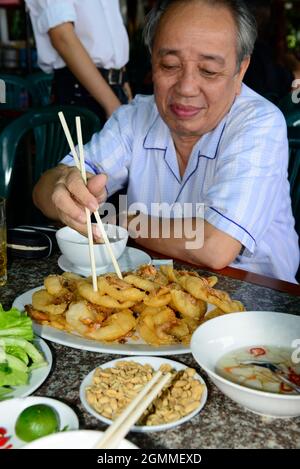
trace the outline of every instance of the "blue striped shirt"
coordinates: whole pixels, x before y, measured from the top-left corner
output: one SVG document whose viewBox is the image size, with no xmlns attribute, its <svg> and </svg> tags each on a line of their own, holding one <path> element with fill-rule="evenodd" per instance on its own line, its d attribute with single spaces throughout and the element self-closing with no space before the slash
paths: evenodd
<svg viewBox="0 0 300 469">
<path fill-rule="evenodd" d="M 173 204 L 189 202 L 205 204 L 204 216 L 206 221 L 239 241 L 244 247 L 243 253 L 237 257 L 232 266 L 295 283 L 295 276 L 299 263 L 298 237 L 295 231 L 287 176 L 288 154 L 288 145 L 285 120 L 279 109 L 243 84 L 241 95 L 236 98 L 229 112 L 214 130 L 202 136 L 194 147 L 183 177 L 180 176 L 175 148 L 169 129 L 159 115 L 153 96 L 137 96 L 129 105 L 123 106 L 115 112 L 100 132 L 94 135 L 89 143 L 85 145 L 86 170 L 95 174 L 105 172 L 108 176 L 107 190 L 109 195 L 128 185 L 127 193 L 129 205 L 137 202 L 145 204 L 150 215 L 152 202 Z M 67 155 L 61 163 L 74 165 L 71 155 Z"/>
</svg>

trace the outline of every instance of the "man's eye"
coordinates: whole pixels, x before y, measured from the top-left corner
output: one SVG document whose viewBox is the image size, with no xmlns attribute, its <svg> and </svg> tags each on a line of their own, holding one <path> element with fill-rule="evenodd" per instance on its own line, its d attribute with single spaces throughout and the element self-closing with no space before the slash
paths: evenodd
<svg viewBox="0 0 300 469">
<path fill-rule="evenodd" d="M 215 77 L 219 74 L 217 72 L 204 69 L 200 69 L 200 73 L 202 76 L 209 77 Z"/>
<path fill-rule="evenodd" d="M 179 68 L 179 66 L 174 64 L 163 64 L 161 65 L 163 69 L 168 70 L 175 70 Z"/>
</svg>

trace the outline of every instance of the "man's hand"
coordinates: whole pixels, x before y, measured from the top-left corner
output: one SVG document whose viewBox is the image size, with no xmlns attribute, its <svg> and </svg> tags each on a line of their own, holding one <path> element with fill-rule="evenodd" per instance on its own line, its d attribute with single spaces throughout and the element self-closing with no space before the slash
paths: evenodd
<svg viewBox="0 0 300 469">
<path fill-rule="evenodd" d="M 87 187 L 83 182 L 82 177 L 78 169 L 74 168 L 68 168 L 61 176 L 55 184 L 52 196 L 52 201 L 55 207 L 59 217 L 62 222 L 80 232 L 86 235 L 86 213 L 85 208 L 88 208 L 91 212 L 95 212 L 98 208 L 100 203 L 105 201 L 107 195 L 105 187 L 107 176 L 102 174 L 96 176 L 88 175 Z"/>
<path fill-rule="evenodd" d="M 96 211 L 101 203 L 105 201 L 107 196 L 107 192 L 105 186 L 107 179 L 105 174 L 94 175 L 87 173 L 88 182 L 86 187 L 78 168 L 60 165 L 43 174 L 34 189 L 33 196 L 34 201 L 37 206 L 47 217 L 58 220 L 80 232 L 86 235 L 86 213 L 85 208 L 87 208 L 92 212 Z M 95 235 L 97 238 L 97 231 Z"/>
</svg>

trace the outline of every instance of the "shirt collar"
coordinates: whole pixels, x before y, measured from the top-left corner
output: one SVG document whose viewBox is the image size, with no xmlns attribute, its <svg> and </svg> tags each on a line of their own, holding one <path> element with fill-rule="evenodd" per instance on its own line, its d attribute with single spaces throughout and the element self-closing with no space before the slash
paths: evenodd
<svg viewBox="0 0 300 469">
<path fill-rule="evenodd" d="M 171 137 L 170 131 L 168 127 L 162 119 L 158 113 L 152 125 L 148 131 L 146 135 L 144 140 L 143 147 L 146 149 L 161 150 L 165 151 L 169 144 Z"/>
<path fill-rule="evenodd" d="M 158 114 L 152 125 L 145 136 L 143 146 L 146 149 L 159 150 L 166 151 L 172 137 L 169 128 Z M 216 157 L 219 144 L 225 127 L 228 114 L 226 114 L 215 129 L 202 136 L 197 143 L 193 151 L 198 152 L 198 157 L 202 156 L 213 160 Z"/>
</svg>

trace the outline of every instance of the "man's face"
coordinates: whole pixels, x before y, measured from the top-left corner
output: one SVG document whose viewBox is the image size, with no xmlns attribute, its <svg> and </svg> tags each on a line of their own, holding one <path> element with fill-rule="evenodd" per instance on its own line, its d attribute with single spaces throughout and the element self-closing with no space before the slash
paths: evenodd
<svg viewBox="0 0 300 469">
<path fill-rule="evenodd" d="M 230 12 L 222 7 L 212 7 L 200 2 L 194 2 L 189 4 L 176 4 L 171 7 L 161 20 L 155 39 L 152 54 L 154 92 L 157 106 L 161 116 L 169 127 L 174 138 L 178 137 L 194 140 L 215 128 L 230 108 L 236 95 L 240 92 L 241 81 L 248 65 L 248 60 L 244 61 L 239 72 L 237 74 L 236 51 L 236 27 Z"/>
</svg>

